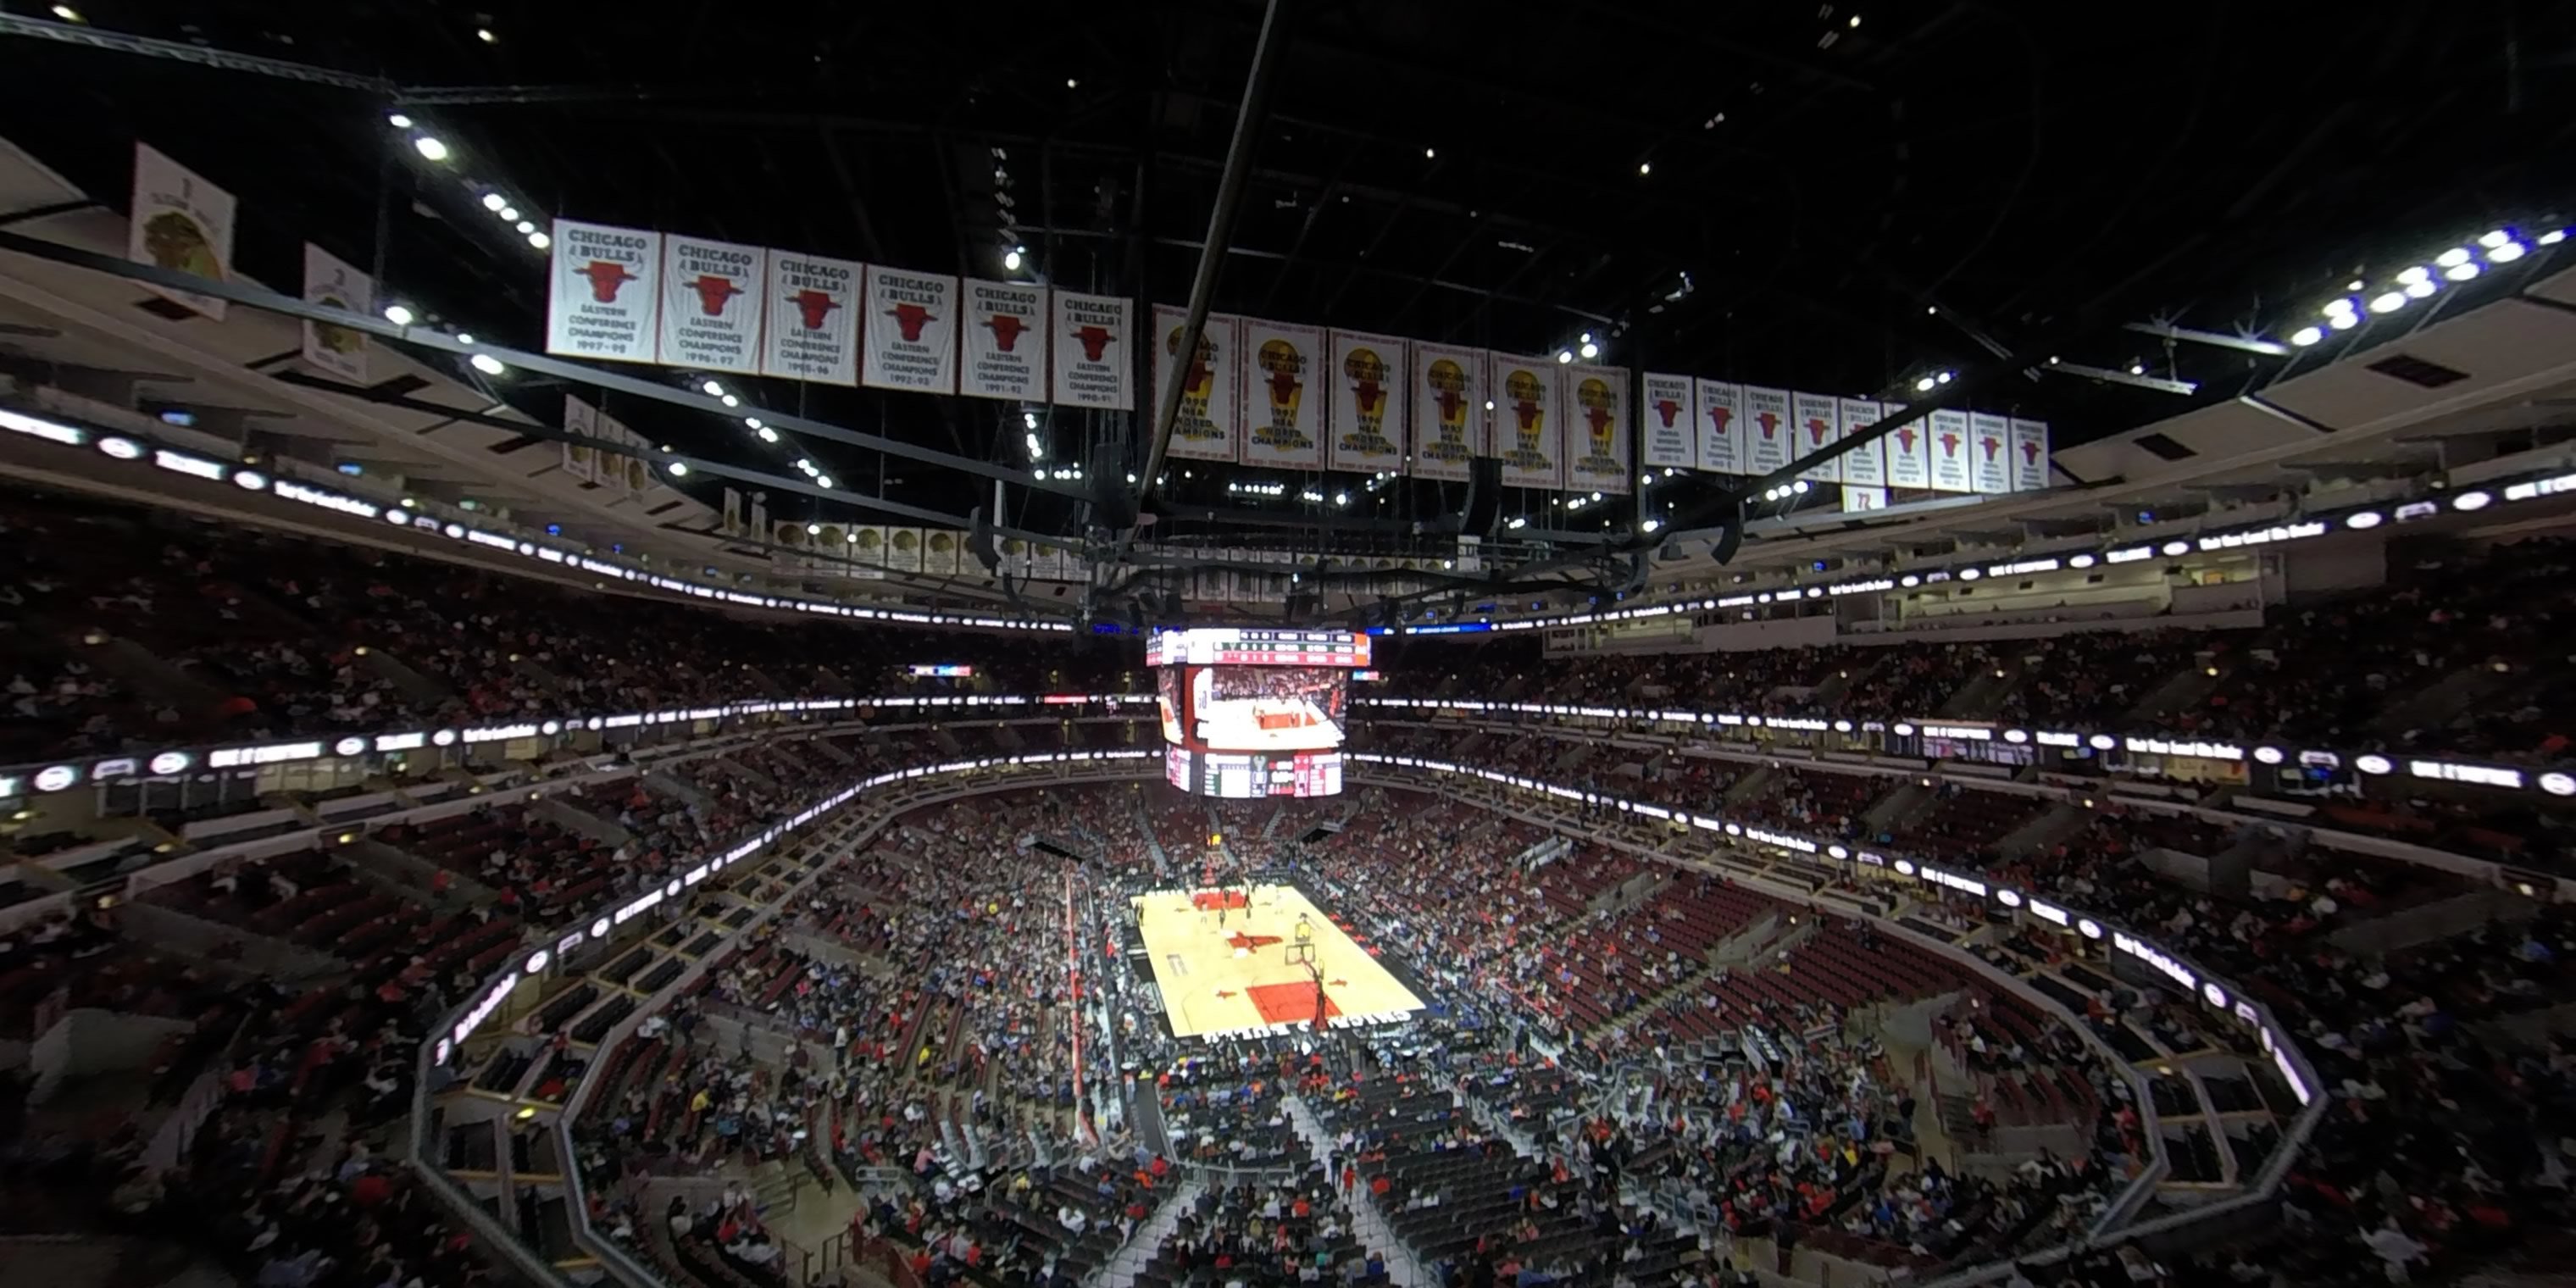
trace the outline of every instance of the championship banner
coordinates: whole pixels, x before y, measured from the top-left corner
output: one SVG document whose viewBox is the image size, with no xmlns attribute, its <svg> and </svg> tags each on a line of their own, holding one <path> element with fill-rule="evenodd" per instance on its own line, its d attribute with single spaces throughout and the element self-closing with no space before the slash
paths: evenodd
<svg viewBox="0 0 2576 1288">
<path fill-rule="evenodd" d="M 1927 424 L 1921 417 L 1903 423 L 1883 440 L 1889 486 L 1927 491 L 1931 486 L 1930 447 Z M 1904 404 L 1882 404 L 1882 415 L 1895 416 L 1904 413 Z"/>
<path fill-rule="evenodd" d="M 1973 492 L 1972 474 L 1969 462 L 1969 417 L 1965 411 L 1944 409 L 1931 412 L 1930 431 L 1931 487 L 1936 491 L 1958 493 Z"/>
<path fill-rule="evenodd" d="M 563 468 L 568 475 L 584 483 L 603 483 L 609 481 L 602 473 L 602 463 L 613 465 L 614 458 L 603 458 L 592 443 L 568 441 L 562 442 Z M 568 433 L 596 437 L 601 436 L 596 410 L 578 397 L 567 394 L 564 401 L 563 426 Z"/>
<path fill-rule="evenodd" d="M 1690 376 L 1650 373 L 1643 375 L 1643 402 L 1639 445 L 1641 464 L 1648 468 L 1698 469 L 1696 381 Z"/>
<path fill-rule="evenodd" d="M 1566 368 L 1564 377 L 1571 427 L 1565 443 L 1567 489 L 1597 491 L 1608 495 L 1626 495 L 1634 491 L 1634 472 L 1629 464 L 1632 431 L 1627 410 L 1630 372 L 1625 368 L 1578 366 Z"/>
<path fill-rule="evenodd" d="M 951 576 L 958 574 L 960 567 L 961 534 L 955 530 L 931 529 L 925 533 L 923 571 L 928 574 Z M 1031 335 L 1034 340 L 1035 328 L 1031 327 Z"/>
<path fill-rule="evenodd" d="M 1135 402 L 1131 386 L 1133 366 L 1129 302 L 1123 298 L 1096 296 L 1057 290 L 1051 294 L 1052 402 L 1059 405 L 1115 410 L 1132 410 Z"/>
<path fill-rule="evenodd" d="M 1061 581 L 1065 576 L 1065 553 L 1062 547 L 1049 543 L 1040 542 L 1034 545 L 1031 554 L 1031 579 Z"/>
<path fill-rule="evenodd" d="M 374 316 L 372 278 L 309 242 L 305 245 L 303 298 L 307 303 Z M 364 333 L 340 326 L 306 319 L 302 324 L 302 356 L 305 363 L 319 372 L 362 384 L 367 382 L 367 348 Z"/>
<path fill-rule="evenodd" d="M 1357 332 L 1334 331 L 1330 337 L 1330 400 L 1326 430 L 1330 445 L 1330 469 L 1373 474 L 1403 470 L 1407 448 L 1406 340 Z"/>
<path fill-rule="evenodd" d="M 1488 454 L 1483 430 L 1487 416 L 1486 356 L 1480 351 L 1417 342 L 1412 344 L 1408 386 L 1412 425 L 1416 428 L 1412 475 L 1451 482 L 1468 480 L 1472 458 Z"/>
<path fill-rule="evenodd" d="M 755 375 L 760 370 L 768 252 L 762 248 L 671 234 L 664 237 L 657 356 L 662 364 Z"/>
<path fill-rule="evenodd" d="M 1750 455 L 1744 387 L 1729 382 L 1701 379 L 1694 381 L 1696 410 L 1693 438 L 1695 469 L 1737 475 L 1754 473 Z"/>
<path fill-rule="evenodd" d="M 968 279 L 965 284 L 966 322 L 958 392 L 970 396 L 1026 402 L 1045 402 L 1047 391 L 1047 361 L 1044 334 L 1048 292 L 1045 287 Z"/>
<path fill-rule="evenodd" d="M 2049 426 L 2044 422 L 2015 418 L 2009 422 L 2012 451 L 2010 472 L 2012 487 L 2015 492 L 2040 490 L 2049 486 Z"/>
<path fill-rule="evenodd" d="M 922 529 L 911 527 L 890 528 L 887 540 L 885 567 L 891 572 L 906 573 L 920 573 L 923 566 L 924 533 Z"/>
<path fill-rule="evenodd" d="M 729 486 L 722 489 L 722 516 L 719 531 L 720 535 L 728 539 L 737 539 L 743 534 L 745 522 L 744 507 L 744 496 L 736 489 Z"/>
<path fill-rule="evenodd" d="M 1767 476 L 1785 467 L 1791 459 L 1794 428 L 1791 419 L 1793 397 L 1786 391 L 1744 385 L 1742 391 L 1744 400 L 1742 440 L 1747 449 L 1745 474 Z M 1705 419 L 1709 411 L 1704 396 L 1702 412 Z"/>
<path fill-rule="evenodd" d="M 1847 498 L 1852 487 L 1876 489 L 1883 488 L 1886 482 L 1884 438 L 1848 448 L 1840 461 Z M 1847 441 L 1877 422 L 1884 414 L 1881 404 L 1873 400 L 1845 398 L 1839 401 L 1841 436 Z"/>
<path fill-rule="evenodd" d="M 847 529 L 851 540 L 847 553 L 851 564 L 872 574 L 881 574 L 887 564 L 888 530 L 884 525 L 858 525 Z"/>
<path fill-rule="evenodd" d="M 616 487 L 630 497 L 640 498 L 653 481 L 650 463 L 644 454 L 646 443 L 642 437 L 602 410 L 598 418 L 603 434 L 624 445 L 628 454 L 603 461 L 603 465 L 614 466 L 618 471 Z"/>
<path fill-rule="evenodd" d="M 546 353 L 615 361 L 654 362 L 657 346 L 656 316 L 663 243 L 659 233 L 556 219 L 552 229 Z"/>
<path fill-rule="evenodd" d="M 1318 471 L 1324 467 L 1325 394 L 1316 387 L 1327 350 L 1321 329 L 1246 318 L 1241 322 L 1238 423 L 1242 428 L 1241 463 Z"/>
<path fill-rule="evenodd" d="M 1565 485 L 1564 456 L 1563 391 L 1557 364 L 1548 357 L 1522 357 L 1493 353 L 1488 358 L 1489 377 L 1494 395 L 1495 446 L 1502 463 L 1502 482 L 1508 486 L 1561 490 Z"/>
<path fill-rule="evenodd" d="M 237 204 L 234 196 L 210 183 L 148 145 L 137 142 L 127 250 L 127 260 L 219 282 L 230 278 Z M 143 289 L 218 322 L 226 316 L 225 300 L 147 284 Z"/>
<path fill-rule="evenodd" d="M 858 289 L 862 266 L 855 262 L 773 251 L 768 254 L 765 300 L 768 320 L 761 350 L 760 373 L 767 376 L 854 386 L 858 379 Z"/>
<path fill-rule="evenodd" d="M 2002 415 L 1978 412 L 1970 414 L 1972 452 L 1970 456 L 1972 489 L 1976 492 L 1991 497 L 2012 491 L 2011 460 L 2012 439 L 2009 423 Z"/>
<path fill-rule="evenodd" d="M 1793 395 L 1793 421 L 1795 432 L 1792 449 L 1793 459 L 1831 445 L 1840 438 L 1839 410 L 1836 400 L 1830 396 L 1800 392 Z M 1841 461 L 1833 459 L 1801 471 L 1796 477 L 1803 480 L 1825 483 L 1838 483 L 1841 479 Z"/>
<path fill-rule="evenodd" d="M 1167 454 L 1178 458 L 1232 462 L 1238 460 L 1237 401 L 1235 396 L 1237 319 L 1211 314 L 1206 320 L 1197 351 L 1187 366 Z M 1166 306 L 1154 307 L 1153 375 L 1148 414 L 1158 416 L 1188 316 L 1185 310 Z"/>
<path fill-rule="evenodd" d="M 862 274 L 865 316 L 862 331 L 865 356 L 861 382 L 870 387 L 953 395 L 957 390 L 958 279 L 952 276 L 916 273 L 868 264 Z"/>
</svg>

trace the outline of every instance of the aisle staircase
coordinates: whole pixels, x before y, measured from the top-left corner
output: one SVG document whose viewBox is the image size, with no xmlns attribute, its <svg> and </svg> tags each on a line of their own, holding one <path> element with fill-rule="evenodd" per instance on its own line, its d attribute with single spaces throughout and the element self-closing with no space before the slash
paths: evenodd
<svg viewBox="0 0 2576 1288">
<path fill-rule="evenodd" d="M 1377 1250 L 1385 1257 L 1386 1272 L 1391 1283 L 1400 1288 L 1435 1288 L 1437 1281 L 1425 1272 L 1411 1246 L 1399 1237 L 1364 1187 L 1350 1197 L 1354 1232 L 1365 1247 Z M 1333 1140 L 1300 1096 L 1286 1095 L 1281 1102 L 1292 1126 L 1312 1156 L 1320 1161 L 1333 1153 Z"/>
<path fill-rule="evenodd" d="M 1086 1280 L 1085 1288 L 1133 1288 L 1141 1272 L 1153 1259 L 1164 1241 L 1176 1230 L 1183 1215 L 1193 1210 L 1206 1185 L 1195 1176 L 1188 1176 L 1097 1272 Z"/>
</svg>

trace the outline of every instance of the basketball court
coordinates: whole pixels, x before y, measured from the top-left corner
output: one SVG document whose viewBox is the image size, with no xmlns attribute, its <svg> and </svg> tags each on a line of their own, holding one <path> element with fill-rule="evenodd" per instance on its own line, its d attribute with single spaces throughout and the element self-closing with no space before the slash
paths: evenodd
<svg viewBox="0 0 2576 1288">
<path fill-rule="evenodd" d="M 1167 1015 L 1177 1036 L 1191 1037 L 1314 1024 L 1319 979 L 1327 1021 L 1394 1020 L 1425 1005 L 1349 933 L 1292 886 L 1256 885 L 1248 889 L 1156 891 L 1136 898 L 1141 931 Z"/>
</svg>

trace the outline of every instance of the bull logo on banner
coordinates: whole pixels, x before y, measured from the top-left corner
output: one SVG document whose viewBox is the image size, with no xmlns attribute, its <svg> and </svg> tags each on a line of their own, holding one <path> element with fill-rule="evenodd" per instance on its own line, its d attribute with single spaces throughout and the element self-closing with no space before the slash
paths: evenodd
<svg viewBox="0 0 2576 1288">
<path fill-rule="evenodd" d="M 1016 339 L 1028 329 L 1022 318 L 1011 313 L 995 312 L 987 318 L 986 325 L 993 335 L 998 352 L 1008 354 L 1015 352 Z"/>
<path fill-rule="evenodd" d="M 906 343 L 920 343 L 926 324 L 938 320 L 928 309 L 917 303 L 906 301 L 886 310 L 886 314 L 896 322 L 902 341 Z"/>
<path fill-rule="evenodd" d="M 828 291 L 806 287 L 787 297 L 787 302 L 796 308 L 804 330 L 822 330 L 830 313 L 842 306 Z"/>
<path fill-rule="evenodd" d="M 1256 364 L 1265 375 L 1264 385 L 1270 423 L 1255 430 L 1255 439 L 1263 445 L 1283 449 L 1309 448 L 1313 441 L 1300 431 L 1298 423 L 1304 387 L 1301 377 L 1305 366 L 1304 356 L 1286 340 L 1273 338 L 1264 341 L 1255 353 Z"/>
<path fill-rule="evenodd" d="M 1115 337 L 1108 329 L 1097 324 L 1086 324 L 1071 331 L 1071 335 L 1081 347 L 1086 362 L 1097 363 L 1102 362 L 1107 344 Z"/>
<path fill-rule="evenodd" d="M 744 292 L 730 278 L 717 274 L 700 274 L 688 283 L 697 296 L 703 317 L 722 317 L 726 305 L 733 296 Z"/>
<path fill-rule="evenodd" d="M 1213 342 L 1203 334 L 1196 347 L 1194 357 L 1186 364 L 1178 411 L 1172 431 L 1175 436 L 1196 441 L 1223 439 L 1224 431 L 1211 421 L 1209 405 L 1216 352 Z M 1178 355 L 1184 328 L 1176 326 L 1168 332 L 1165 344 L 1166 355 Z"/>
<path fill-rule="evenodd" d="M 1468 409 L 1466 372 L 1460 363 L 1442 357 L 1430 363 L 1425 374 L 1425 382 L 1435 393 L 1438 416 L 1437 439 L 1422 446 L 1423 455 L 1430 459 L 1447 462 L 1466 462 L 1474 453 L 1465 431 Z"/>
<path fill-rule="evenodd" d="M 1544 388 L 1538 377 L 1525 370 L 1513 370 L 1505 380 L 1504 389 L 1514 416 L 1515 446 L 1502 457 L 1507 465 L 1526 470 L 1547 470 L 1553 462 L 1542 448 L 1545 426 Z"/>
<path fill-rule="evenodd" d="M 578 273 L 589 282 L 594 303 L 613 304 L 623 286 L 639 278 L 624 265 L 615 261 L 591 260 Z"/>
<path fill-rule="evenodd" d="M 1351 382 L 1357 425 L 1340 439 L 1343 450 L 1374 455 L 1393 455 L 1396 447 L 1383 433 L 1387 391 L 1384 383 L 1388 373 L 1384 360 L 1370 348 L 1356 347 L 1344 358 L 1343 373 Z"/>
<path fill-rule="evenodd" d="M 1579 382 L 1574 392 L 1577 404 L 1582 408 L 1587 431 L 1587 453 L 1576 467 L 1582 472 L 1600 475 L 1623 474 L 1624 467 L 1615 454 L 1615 436 L 1618 414 L 1618 396 L 1604 379 L 1587 376 Z"/>
</svg>

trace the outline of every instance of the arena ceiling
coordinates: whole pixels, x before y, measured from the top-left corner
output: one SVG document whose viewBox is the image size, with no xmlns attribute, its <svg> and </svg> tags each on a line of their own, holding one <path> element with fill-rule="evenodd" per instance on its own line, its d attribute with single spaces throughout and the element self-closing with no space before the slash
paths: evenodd
<svg viewBox="0 0 2576 1288">
<path fill-rule="evenodd" d="M 1935 370 L 1975 379 L 1979 407 L 2050 421 L 2063 449 L 2180 414 L 2272 380 L 2283 357 L 2182 336 L 2279 338 L 2352 275 L 2464 228 L 2565 210 L 2576 11 L 2537 3 L 2374 6 L 2367 22 L 2311 8 L 2192 0 L 2136 11 L 2019 3 L 1457 4 L 1283 3 L 1277 53 L 1212 303 L 1216 310 L 1535 353 L 1595 335 L 1609 363 L 1854 393 L 1902 391 Z M 140 138 L 239 195 L 238 267 L 272 284 L 296 280 L 304 240 L 382 272 L 383 291 L 450 325 L 526 349 L 542 347 L 545 258 L 475 204 L 481 190 L 507 191 L 533 215 L 652 226 L 923 269 L 1184 302 L 1201 259 L 1265 13 L 1253 0 L 1027 6 L 673 4 L 609 14 L 563 5 L 101 3 L 2 21 L 0 103 L 14 140 L 90 194 L 121 194 Z M 1314 552 L 1401 541 L 1400 524 L 1456 511 L 1460 487 L 1408 480 L 1339 505 L 1231 498 L 1223 485 L 1258 472 L 1198 466 L 1148 505 L 1175 531 Z M 731 417 L 660 406 L 632 417 L 650 438 L 767 470 L 809 453 L 851 490 L 960 514 L 993 501 L 987 478 L 832 443 L 761 444 Z M 748 402 L 987 462 L 1026 467 L 1019 409 L 988 402 L 750 380 Z M 1114 463 L 1144 455 L 1133 419 L 1066 415 L 1050 426 L 1052 460 Z M 1079 500 L 1011 487 L 1000 517 L 1038 531 L 1079 531 Z M 1726 482 L 1706 477 L 1655 490 L 1648 514 L 1703 514 Z M 404 113 L 452 145 L 443 165 L 414 156 L 386 117 Z M 556 395 L 533 381 L 509 397 L 549 420 Z M 2045 352 L 2095 376 L 1998 363 Z M 836 503 L 782 497 L 775 513 L 831 515 Z M 1513 494 L 1502 512 L 1545 520 L 1544 497 Z"/>
</svg>

